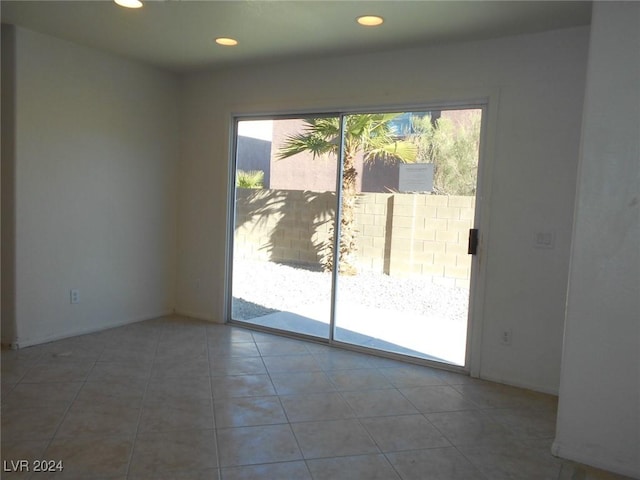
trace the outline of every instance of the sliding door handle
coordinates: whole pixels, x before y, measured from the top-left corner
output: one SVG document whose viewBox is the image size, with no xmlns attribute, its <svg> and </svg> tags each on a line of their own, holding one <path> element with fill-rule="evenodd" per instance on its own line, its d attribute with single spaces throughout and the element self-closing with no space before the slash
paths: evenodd
<svg viewBox="0 0 640 480">
<path fill-rule="evenodd" d="M 469 229 L 468 250 L 468 254 L 475 255 L 477 254 L 478 244 L 479 240 L 478 239 L 478 229 Z"/>
</svg>

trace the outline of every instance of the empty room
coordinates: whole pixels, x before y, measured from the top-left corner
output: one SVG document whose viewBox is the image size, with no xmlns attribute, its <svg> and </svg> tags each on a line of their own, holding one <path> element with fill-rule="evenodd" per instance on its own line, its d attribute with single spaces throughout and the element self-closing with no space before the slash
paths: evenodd
<svg viewBox="0 0 640 480">
<path fill-rule="evenodd" d="M 640 478 L 640 3 L 610 1 L 302 1 L 57 0 L 2 2 L 1 195 L 2 478 L 124 479 L 313 479 L 556 480 Z"/>
</svg>

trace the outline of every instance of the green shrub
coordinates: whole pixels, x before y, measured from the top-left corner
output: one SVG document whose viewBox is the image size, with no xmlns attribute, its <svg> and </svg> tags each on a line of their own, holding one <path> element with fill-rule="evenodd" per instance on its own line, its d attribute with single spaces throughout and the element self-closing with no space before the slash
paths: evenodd
<svg viewBox="0 0 640 480">
<path fill-rule="evenodd" d="M 418 145 L 418 163 L 434 163 L 434 194 L 472 196 L 476 195 L 477 176 L 481 121 L 481 110 L 469 111 L 467 121 L 457 125 L 449 118 L 440 118 L 433 123 L 429 115 L 414 121 L 414 128 L 417 133 L 413 135 L 413 141 Z"/>
<path fill-rule="evenodd" d="M 260 170 L 251 170 L 249 171 L 237 170 L 236 181 L 236 186 L 239 188 L 260 189 L 263 188 L 264 172 Z"/>
</svg>

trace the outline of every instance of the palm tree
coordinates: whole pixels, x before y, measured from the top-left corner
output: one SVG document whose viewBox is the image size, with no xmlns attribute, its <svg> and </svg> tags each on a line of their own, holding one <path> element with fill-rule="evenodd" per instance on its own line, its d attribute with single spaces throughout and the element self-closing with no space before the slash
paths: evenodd
<svg viewBox="0 0 640 480">
<path fill-rule="evenodd" d="M 396 113 L 377 113 L 373 114 L 354 114 L 345 117 L 344 136 L 341 219 L 338 265 L 340 274 L 356 274 L 354 255 L 356 251 L 355 206 L 357 196 L 356 185 L 357 172 L 355 164 L 356 156 L 361 152 L 365 162 L 379 159 L 389 162 L 402 162 L 411 163 L 415 161 L 417 156 L 417 148 L 415 144 L 398 138 L 392 127 L 392 121 L 400 114 Z M 278 154 L 278 159 L 285 159 L 303 152 L 311 152 L 314 158 L 330 155 L 339 156 L 340 140 L 340 119 L 335 117 L 305 119 L 303 129 L 301 133 L 287 137 Z M 333 260 L 331 255 L 324 263 L 325 270 L 333 269 Z"/>
</svg>

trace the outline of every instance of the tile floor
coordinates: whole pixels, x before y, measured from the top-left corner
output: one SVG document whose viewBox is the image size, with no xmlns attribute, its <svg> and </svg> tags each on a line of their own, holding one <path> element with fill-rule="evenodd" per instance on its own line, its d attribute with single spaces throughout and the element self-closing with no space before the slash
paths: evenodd
<svg viewBox="0 0 640 480">
<path fill-rule="evenodd" d="M 15 351 L 2 350 L 2 478 L 147 480 L 240 479 L 387 480 L 398 479 L 468 480 L 475 479 L 571 480 L 593 478 L 622 478 L 552 457 L 548 451 L 555 432 L 556 397 L 472 379 L 466 376 L 225 325 L 217 325 L 176 317 L 167 317 Z M 33 473 L 35 459 L 63 461 L 63 472 Z M 30 471 L 16 472 L 19 460 L 26 460 Z"/>
</svg>

